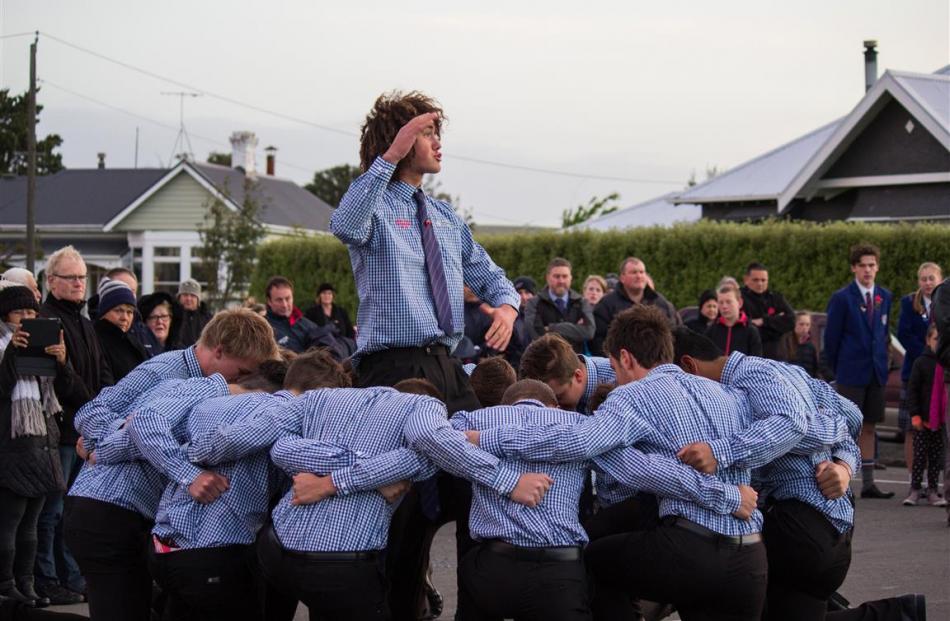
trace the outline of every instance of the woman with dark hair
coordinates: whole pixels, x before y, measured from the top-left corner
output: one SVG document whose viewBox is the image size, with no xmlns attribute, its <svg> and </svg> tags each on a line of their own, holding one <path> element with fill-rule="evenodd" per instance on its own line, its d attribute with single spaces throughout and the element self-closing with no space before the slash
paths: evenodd
<svg viewBox="0 0 950 621">
<path fill-rule="evenodd" d="M 82 381 L 67 363 L 67 355 L 61 332 L 59 344 L 46 347 L 46 353 L 56 358 L 56 377 L 22 376 L 16 370 L 17 355 L 29 344 L 29 334 L 20 328 L 22 320 L 36 318 L 38 306 L 32 290 L 22 286 L 9 286 L 0 290 L 0 413 L 0 600 L 11 599 L 28 606 L 49 605 L 49 600 L 35 593 L 33 571 L 37 548 L 37 522 L 48 493 L 66 490 L 58 449 L 60 434 L 54 416 L 62 412 L 56 393 L 68 394 L 69 386 Z"/>
<path fill-rule="evenodd" d="M 99 316 L 94 325 L 105 363 L 109 366 L 114 381 L 118 382 L 139 364 L 149 357 L 146 349 L 130 330 L 135 319 L 136 305 L 134 294 L 126 284 L 117 280 L 110 280 L 101 288 L 98 308 Z"/>
<path fill-rule="evenodd" d="M 160 349 L 156 354 L 181 348 L 178 336 L 181 323 L 181 308 L 170 294 L 163 292 L 156 292 L 142 297 L 137 305 L 146 325 L 153 334 L 158 342 Z"/>
<path fill-rule="evenodd" d="M 690 329 L 699 334 L 705 334 L 706 330 L 717 320 L 719 312 L 716 292 L 710 289 L 706 289 L 700 295 L 698 301 L 698 314 L 695 318 L 685 322 L 685 326 Z"/>
<path fill-rule="evenodd" d="M 334 303 L 336 291 L 332 284 L 324 282 L 320 285 L 317 292 L 316 303 L 305 311 L 304 315 L 319 326 L 323 326 L 330 322 L 337 330 L 336 338 L 344 337 L 350 339 L 355 339 L 355 331 L 345 309 Z"/>
</svg>

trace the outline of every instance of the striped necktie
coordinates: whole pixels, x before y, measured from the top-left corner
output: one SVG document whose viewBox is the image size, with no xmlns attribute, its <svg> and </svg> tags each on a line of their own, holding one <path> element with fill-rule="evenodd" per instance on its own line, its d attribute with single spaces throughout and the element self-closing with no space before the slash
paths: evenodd
<svg viewBox="0 0 950 621">
<path fill-rule="evenodd" d="M 418 207 L 417 216 L 422 235 L 422 242 L 431 291 L 435 307 L 435 314 L 440 328 L 447 337 L 455 333 L 452 317 L 452 311 L 443 263 L 441 250 L 433 228 L 432 222 L 428 216 L 425 196 L 421 189 L 413 194 Z"/>
</svg>

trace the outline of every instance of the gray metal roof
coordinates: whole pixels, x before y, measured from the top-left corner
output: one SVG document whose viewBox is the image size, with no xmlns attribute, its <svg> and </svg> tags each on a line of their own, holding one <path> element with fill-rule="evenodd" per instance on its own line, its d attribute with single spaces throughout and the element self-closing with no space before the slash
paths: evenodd
<svg viewBox="0 0 950 621">
<path fill-rule="evenodd" d="M 82 228 L 99 230 L 169 173 L 171 169 L 67 169 L 54 174 L 37 178 L 36 225 L 45 227 Z M 260 219 L 265 224 L 321 231 L 328 230 L 332 208 L 323 201 L 289 180 L 261 175 L 256 177 L 256 198 L 260 207 Z M 26 226 L 26 177 L 0 177 L 0 228 Z M 225 190 L 235 203 L 240 204 L 244 201 L 244 175 L 242 171 L 215 165 L 188 163 L 190 167 L 217 188 Z"/>
<path fill-rule="evenodd" d="M 67 169 L 51 175 L 38 177 L 36 185 L 36 224 L 40 226 L 56 226 L 101 227 L 169 172 L 164 169 Z M 26 177 L 1 177 L 0 182 L 0 226 L 17 225 L 23 226 L 26 222 Z"/>
<path fill-rule="evenodd" d="M 568 230 L 600 230 L 623 229 L 654 226 L 669 226 L 678 222 L 694 222 L 701 219 L 701 206 L 689 204 L 674 205 L 671 201 L 677 193 L 672 192 L 649 200 L 573 226 Z"/>
<path fill-rule="evenodd" d="M 914 99 L 944 128 L 950 128 L 950 75 L 915 74 L 900 72 L 890 72 L 896 82 L 903 86 Z"/>
<path fill-rule="evenodd" d="M 796 175 L 834 131 L 842 119 L 838 119 L 790 142 L 727 171 L 678 195 L 674 203 L 694 203 L 725 202 L 775 199 L 789 184 Z"/>
<path fill-rule="evenodd" d="M 329 221 L 333 208 L 319 198 L 290 180 L 258 174 L 255 178 L 256 193 L 253 197 L 260 207 L 260 218 L 263 223 L 282 227 L 298 227 L 309 230 L 329 231 Z M 235 203 L 240 204 L 244 201 L 244 173 L 238 169 L 210 164 L 189 164 L 218 189 L 225 191 Z"/>
</svg>

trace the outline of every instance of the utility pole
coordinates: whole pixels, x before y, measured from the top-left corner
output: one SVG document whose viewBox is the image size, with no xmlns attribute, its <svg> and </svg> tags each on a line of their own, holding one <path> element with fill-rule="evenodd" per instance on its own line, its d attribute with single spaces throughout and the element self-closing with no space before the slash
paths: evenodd
<svg viewBox="0 0 950 621">
<path fill-rule="evenodd" d="M 26 266 L 29 271 L 35 273 L 35 259 L 36 255 L 35 240 L 36 157 L 36 59 L 38 32 L 30 48 L 30 63 L 28 105 L 27 136 L 28 165 L 27 176 L 27 207 L 26 230 L 27 235 L 26 248 Z"/>
</svg>

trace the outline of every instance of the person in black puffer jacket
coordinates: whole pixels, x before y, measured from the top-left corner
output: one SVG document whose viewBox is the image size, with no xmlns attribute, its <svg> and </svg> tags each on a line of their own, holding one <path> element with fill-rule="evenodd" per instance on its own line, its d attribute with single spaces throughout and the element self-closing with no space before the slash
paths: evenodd
<svg viewBox="0 0 950 621">
<path fill-rule="evenodd" d="M 177 301 L 182 308 L 180 323 L 180 328 L 178 332 L 178 342 L 182 348 L 189 347 L 197 342 L 205 325 L 211 320 L 212 315 L 204 301 L 201 300 L 202 292 L 200 283 L 193 279 L 187 279 L 180 283 L 177 297 Z"/>
<path fill-rule="evenodd" d="M 150 357 L 143 345 L 130 330 L 136 315 L 135 297 L 127 285 L 119 281 L 109 281 L 100 291 L 99 311 L 100 315 L 94 325 L 104 359 L 110 369 L 114 381 L 118 382 L 139 364 Z"/>
<path fill-rule="evenodd" d="M 58 450 L 60 434 L 54 416 L 62 410 L 56 395 L 56 390 L 69 391 L 68 383 L 81 381 L 66 363 L 66 348 L 62 342 L 45 350 L 57 358 L 56 378 L 18 375 L 15 367 L 18 352 L 27 345 L 28 339 L 24 332 L 17 332 L 23 318 L 35 318 L 38 308 L 34 295 L 26 286 L 8 286 L 0 291 L 0 598 L 9 598 L 29 606 L 49 604 L 34 591 L 33 569 L 37 547 L 37 521 L 48 493 L 66 491 Z"/>
<path fill-rule="evenodd" d="M 720 314 L 719 319 L 708 327 L 705 335 L 713 341 L 726 356 L 735 351 L 754 356 L 762 356 L 762 346 L 758 330 L 755 326 L 751 324 L 746 314 L 742 310 L 742 298 L 737 288 L 727 284 L 718 290 L 717 300 Z"/>
</svg>

